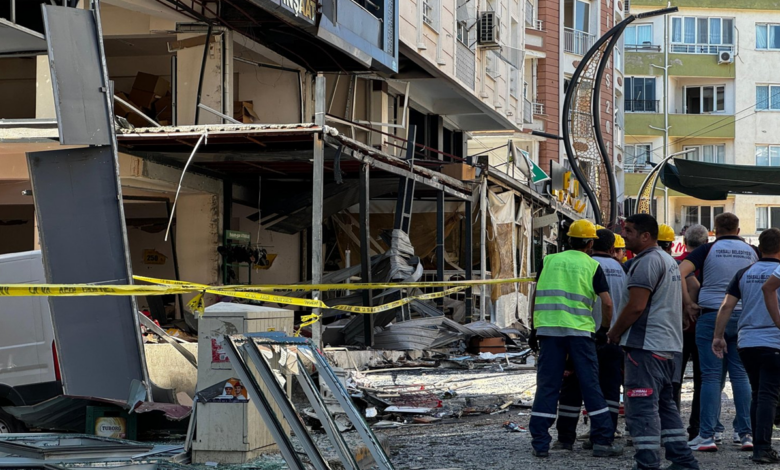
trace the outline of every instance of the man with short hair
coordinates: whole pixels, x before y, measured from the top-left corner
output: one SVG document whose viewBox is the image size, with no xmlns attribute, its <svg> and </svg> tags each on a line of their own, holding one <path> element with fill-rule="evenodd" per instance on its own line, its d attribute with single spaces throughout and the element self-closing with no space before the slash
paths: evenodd
<svg viewBox="0 0 780 470">
<path fill-rule="evenodd" d="M 659 226 L 658 245 L 664 251 L 671 256 L 672 254 L 672 246 L 675 239 L 675 233 L 672 227 L 666 224 L 662 224 Z"/>
<path fill-rule="evenodd" d="M 686 443 L 687 437 L 673 394 L 673 383 L 679 372 L 682 349 L 682 301 L 680 272 L 676 262 L 657 245 L 658 225 L 655 218 L 647 214 L 635 214 L 626 219 L 624 237 L 627 246 L 636 256 L 629 271 L 621 309 L 617 320 L 608 333 L 609 342 L 622 345 L 625 353 L 624 377 L 626 424 L 634 443 L 636 468 L 643 470 L 658 470 L 661 464 L 660 451 L 661 445 L 665 446 L 667 459 L 673 462 L 671 469 L 698 469 L 698 463 Z"/>
<path fill-rule="evenodd" d="M 536 289 L 531 303 L 532 323 L 541 350 L 537 367 L 537 387 L 532 409 L 529 428 L 532 436 L 533 455 L 540 458 L 548 458 L 551 439 L 549 429 L 557 417 L 557 409 L 567 358 L 571 360 L 582 390 L 586 407 L 591 419 L 591 438 L 594 442 L 593 455 L 597 457 L 608 457 L 622 455 L 622 449 L 612 444 L 614 437 L 614 427 L 609 415 L 609 408 L 599 387 L 598 364 L 595 344 L 591 336 L 595 334 L 595 322 L 592 311 L 597 299 L 601 299 L 602 315 L 609 321 L 612 316 L 612 303 L 606 278 L 600 264 L 588 255 L 597 236 L 595 226 L 587 220 L 578 220 L 571 225 L 567 234 L 571 248 L 563 252 L 546 256 L 538 273 Z"/>
<path fill-rule="evenodd" d="M 695 332 L 696 322 L 689 319 L 687 315 L 684 315 L 683 346 L 681 373 L 685 372 L 688 362 L 692 361 L 694 387 L 688 430 L 689 441 L 695 439 L 699 433 L 700 414 L 701 372 Z M 709 235 L 708 231 L 703 225 L 693 224 L 686 229 L 683 240 L 685 248 L 685 252 L 675 259 L 680 263 L 693 251 L 707 242 Z M 688 274 L 686 279 L 689 295 L 693 301 L 697 303 L 700 284 L 698 278 L 699 272 Z M 675 387 L 675 399 L 679 409 L 681 404 L 682 379 Z M 715 430 L 716 434 L 723 432 L 723 427 L 718 420 Z"/>
<path fill-rule="evenodd" d="M 610 319 L 601 314 L 600 299 L 597 299 L 593 312 L 595 323 L 598 328 L 596 335 L 596 342 L 599 370 L 599 383 L 610 412 L 614 428 L 617 429 L 620 401 L 620 388 L 622 384 L 622 369 L 623 355 L 619 346 L 607 343 L 606 333 L 616 320 L 616 314 Z M 576 429 L 582 405 L 582 395 L 576 375 L 567 363 L 567 373 L 562 386 L 556 426 L 558 433 L 558 439 L 553 448 L 571 450 L 576 440 Z M 621 303 L 626 277 L 621 264 L 614 257 L 615 235 L 609 230 L 601 229 L 597 231 L 598 238 L 594 241 L 592 258 L 598 262 L 605 274 L 609 288 L 609 294 L 615 307 Z M 592 449 L 593 442 L 589 440 L 582 445 L 585 450 Z"/>
<path fill-rule="evenodd" d="M 759 238 L 759 248 L 763 257 L 752 265 L 739 271 L 729 284 L 726 296 L 718 312 L 712 347 L 713 353 L 720 358 L 730 352 L 725 337 L 726 327 L 738 302 L 742 301 L 742 312 L 738 322 L 738 351 L 747 372 L 752 389 L 752 401 L 750 411 L 752 433 L 755 439 L 752 460 L 757 463 L 780 463 L 780 457 L 771 447 L 773 423 L 780 386 L 780 312 L 772 312 L 766 307 L 773 302 L 777 308 L 777 289 L 780 285 L 773 276 L 780 266 L 780 230 L 773 228 L 762 232 Z"/>
<path fill-rule="evenodd" d="M 696 339 L 702 375 L 702 386 L 700 404 L 700 434 L 688 443 L 696 451 L 714 452 L 718 450 L 716 439 L 717 425 L 720 414 L 724 363 L 727 368 L 733 391 L 736 416 L 733 422 L 734 434 L 731 442 L 741 446 L 744 451 L 753 448 L 750 418 L 751 389 L 748 377 L 737 351 L 739 317 L 742 311 L 741 304 L 737 304 L 727 325 L 725 335 L 729 351 L 720 359 L 713 352 L 711 347 L 718 310 L 725 298 L 728 285 L 738 271 L 749 266 L 758 260 L 756 249 L 739 238 L 739 219 L 735 214 L 726 212 L 718 215 L 714 220 L 716 240 L 701 246 L 688 256 L 679 266 L 683 279 L 696 270 L 701 271 L 701 286 L 697 303 L 691 299 L 686 283 L 682 283 L 685 310 L 691 320 L 695 320 L 699 311 L 696 329 Z"/>
</svg>

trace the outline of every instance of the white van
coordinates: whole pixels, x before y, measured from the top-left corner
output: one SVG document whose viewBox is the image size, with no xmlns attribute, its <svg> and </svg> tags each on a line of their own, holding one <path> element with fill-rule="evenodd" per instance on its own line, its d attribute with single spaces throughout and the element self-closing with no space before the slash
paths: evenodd
<svg viewBox="0 0 780 470">
<path fill-rule="evenodd" d="M 26 430 L 23 424 L 1 409 L 4 406 L 17 406 L 32 405 L 62 394 L 62 389 L 54 344 L 53 326 L 47 297 L 16 297 L 0 296 L 0 433 L 19 432 Z M 37 251 L 0 255 L 0 284 L 41 284 L 46 283 L 41 252 Z"/>
</svg>

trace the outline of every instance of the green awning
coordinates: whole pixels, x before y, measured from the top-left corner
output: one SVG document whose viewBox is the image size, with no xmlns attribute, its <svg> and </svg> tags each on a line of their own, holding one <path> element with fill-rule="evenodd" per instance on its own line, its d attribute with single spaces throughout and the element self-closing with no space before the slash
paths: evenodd
<svg viewBox="0 0 780 470">
<path fill-rule="evenodd" d="M 674 165 L 666 165 L 661 175 L 661 181 L 668 187 L 690 196 L 705 200 L 725 200 L 729 194 L 780 195 L 780 168 L 708 163 L 675 158 Z"/>
</svg>

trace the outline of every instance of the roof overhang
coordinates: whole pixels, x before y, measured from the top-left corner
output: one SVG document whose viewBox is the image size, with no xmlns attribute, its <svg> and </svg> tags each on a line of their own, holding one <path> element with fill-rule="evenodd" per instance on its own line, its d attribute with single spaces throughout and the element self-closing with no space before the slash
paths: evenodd
<svg viewBox="0 0 780 470">
<path fill-rule="evenodd" d="M 43 35 L 37 32 L 10 22 L 4 19 L 0 18 L 0 57 L 43 55 L 47 54 L 47 44 Z"/>
<path fill-rule="evenodd" d="M 406 77 L 402 72 L 393 77 L 411 82 L 410 93 L 411 100 L 432 113 L 444 116 L 456 125 L 458 129 L 465 131 L 507 130 L 520 131 L 521 127 L 475 95 L 473 91 L 464 86 L 454 78 L 443 73 L 426 60 L 408 45 L 401 43 L 400 48 L 401 54 L 427 73 L 423 76 L 417 72 Z"/>
</svg>

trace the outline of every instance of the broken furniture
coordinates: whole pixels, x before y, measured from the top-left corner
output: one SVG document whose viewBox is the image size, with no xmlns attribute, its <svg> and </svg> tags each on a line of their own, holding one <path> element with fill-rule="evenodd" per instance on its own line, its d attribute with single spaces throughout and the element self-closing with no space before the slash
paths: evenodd
<svg viewBox="0 0 780 470">
<path fill-rule="evenodd" d="M 318 470 L 329 470 L 330 468 L 302 422 L 284 390 L 285 376 L 295 376 L 323 426 L 330 442 L 347 470 L 359 470 L 358 464 L 331 416 L 307 369 L 311 363 L 334 396 L 356 430 L 380 470 L 394 470 L 387 454 L 359 411 L 354 405 L 349 394 L 319 350 L 307 339 L 273 332 L 247 335 L 223 335 L 221 343 L 238 378 L 246 385 L 250 400 L 262 417 L 264 422 L 276 441 L 282 455 L 291 470 L 302 470 L 307 468 L 284 429 L 278 411 L 293 431 L 312 467 Z M 254 366 L 255 374 L 250 366 Z"/>
<path fill-rule="evenodd" d="M 197 400 L 195 412 L 197 422 L 201 424 L 196 430 L 192 445 L 192 460 L 196 463 L 214 462 L 223 463 L 243 463 L 273 449 L 275 439 L 262 422 L 256 407 L 244 400 L 228 400 L 226 395 L 207 402 Z M 284 332 L 291 335 L 293 331 L 293 312 L 285 309 L 222 302 L 208 307 L 199 322 L 197 393 L 201 392 L 216 384 L 236 377 L 231 363 L 221 344 L 224 335 L 272 331 Z M 241 388 L 247 388 L 246 380 L 241 379 Z M 235 386 L 231 392 L 236 393 Z"/>
</svg>

